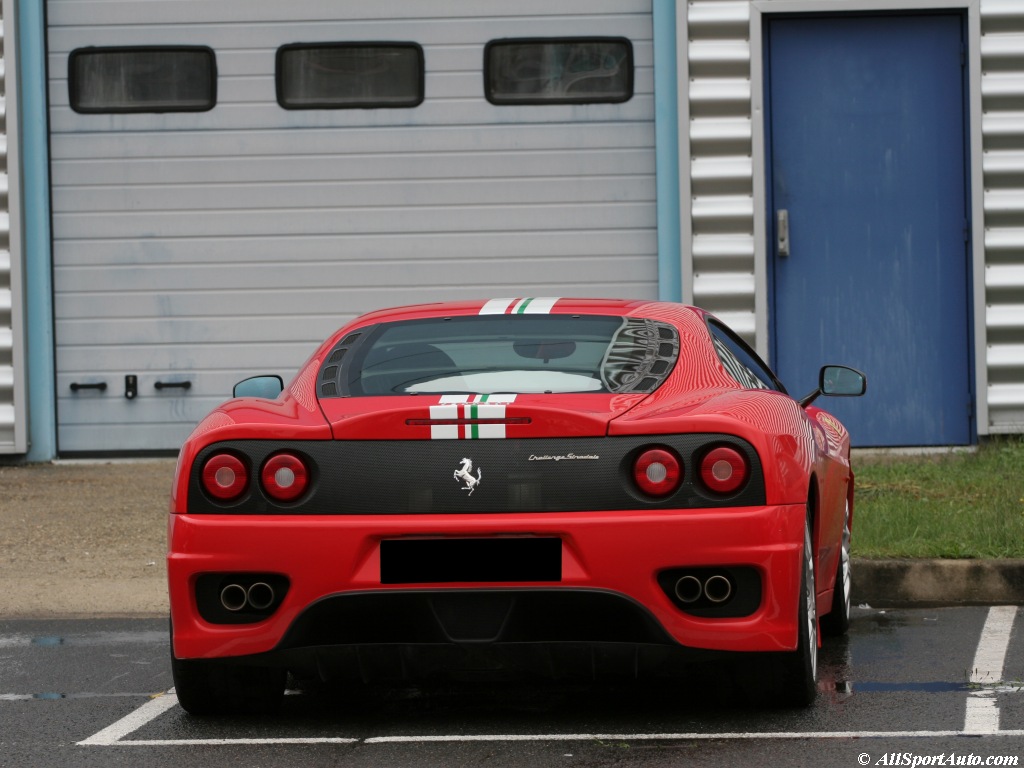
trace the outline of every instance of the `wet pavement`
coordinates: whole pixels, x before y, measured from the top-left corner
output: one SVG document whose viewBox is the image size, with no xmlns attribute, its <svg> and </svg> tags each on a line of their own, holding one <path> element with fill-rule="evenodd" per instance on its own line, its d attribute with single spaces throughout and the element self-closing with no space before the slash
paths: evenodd
<svg viewBox="0 0 1024 768">
<path fill-rule="evenodd" d="M 1015 608 L 961 607 L 931 609 L 855 610 L 849 638 L 827 641 L 821 651 L 819 696 L 808 710 L 783 710 L 752 706 L 732 684 L 709 678 L 699 683 L 654 687 L 514 684 L 356 690 L 331 687 L 288 695 L 279 715 L 261 718 L 196 719 L 182 712 L 171 692 L 166 620 L 0 620 L 0 766 L 143 765 L 182 759 L 206 766 L 348 765 L 357 766 L 739 765 L 892 765 L 889 755 L 1020 758 L 1024 749 L 1024 616 Z"/>
</svg>

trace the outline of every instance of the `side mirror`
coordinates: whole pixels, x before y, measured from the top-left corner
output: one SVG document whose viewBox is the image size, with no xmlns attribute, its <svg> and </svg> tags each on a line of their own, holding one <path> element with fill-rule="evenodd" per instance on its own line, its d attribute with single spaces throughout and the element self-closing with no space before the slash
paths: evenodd
<svg viewBox="0 0 1024 768">
<path fill-rule="evenodd" d="M 866 378 L 864 374 L 852 368 L 844 366 L 829 365 L 822 368 L 819 375 L 819 389 L 822 395 L 835 396 L 854 397 L 863 395 L 866 391 Z"/>
<path fill-rule="evenodd" d="M 820 395 L 830 396 L 851 397 L 862 396 L 866 391 L 866 376 L 861 372 L 847 366 L 827 365 L 820 369 L 818 388 L 799 400 L 801 406 L 806 407 L 816 400 Z"/>
<path fill-rule="evenodd" d="M 283 381 L 281 377 L 276 375 L 264 375 L 245 379 L 234 385 L 233 392 L 233 397 L 253 397 L 269 399 L 275 399 L 283 390 Z"/>
</svg>

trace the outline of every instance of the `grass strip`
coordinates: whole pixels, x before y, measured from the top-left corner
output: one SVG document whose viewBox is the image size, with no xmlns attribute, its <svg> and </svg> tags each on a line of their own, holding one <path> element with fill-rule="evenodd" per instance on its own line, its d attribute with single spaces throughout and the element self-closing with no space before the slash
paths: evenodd
<svg viewBox="0 0 1024 768">
<path fill-rule="evenodd" d="M 989 438 L 974 451 L 912 456 L 889 453 L 856 453 L 853 459 L 856 482 L 855 511 L 852 548 L 854 557 L 879 558 L 1024 558 L 1024 436 Z"/>
</svg>

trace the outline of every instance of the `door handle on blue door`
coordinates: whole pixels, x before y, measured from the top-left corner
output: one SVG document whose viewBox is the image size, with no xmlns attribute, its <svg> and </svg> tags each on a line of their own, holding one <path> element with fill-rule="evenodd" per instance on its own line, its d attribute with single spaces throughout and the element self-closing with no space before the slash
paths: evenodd
<svg viewBox="0 0 1024 768">
<path fill-rule="evenodd" d="M 788 257 L 790 253 L 789 220 L 788 210 L 784 209 L 779 209 L 776 213 L 776 249 L 778 257 Z"/>
</svg>

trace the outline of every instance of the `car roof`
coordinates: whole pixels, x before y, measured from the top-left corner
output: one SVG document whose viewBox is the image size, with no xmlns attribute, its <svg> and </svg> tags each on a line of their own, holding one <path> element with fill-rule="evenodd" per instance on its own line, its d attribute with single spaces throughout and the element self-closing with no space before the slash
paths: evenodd
<svg viewBox="0 0 1024 768">
<path fill-rule="evenodd" d="M 539 297 L 535 298 L 511 298 L 442 302 L 395 307 L 373 311 L 356 319 L 359 325 L 436 317 L 490 314 L 584 314 L 656 316 L 662 314 L 659 309 L 673 308 L 678 310 L 682 305 L 639 299 L 605 299 L 583 298 Z"/>
</svg>

